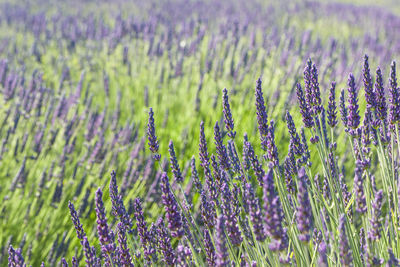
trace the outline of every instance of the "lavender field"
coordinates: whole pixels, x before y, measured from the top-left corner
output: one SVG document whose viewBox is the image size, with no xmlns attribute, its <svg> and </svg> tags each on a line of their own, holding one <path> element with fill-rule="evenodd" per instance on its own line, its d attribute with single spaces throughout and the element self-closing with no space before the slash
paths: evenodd
<svg viewBox="0 0 400 267">
<path fill-rule="evenodd" d="M 199 0 L 100 1 L 0 0 L 0 266 L 361 266 L 400 266 L 400 85 L 398 81 L 400 50 L 400 3 L 396 0 L 321 0 L 317 1 L 299 0 L 262 1 L 258 0 Z"/>
</svg>

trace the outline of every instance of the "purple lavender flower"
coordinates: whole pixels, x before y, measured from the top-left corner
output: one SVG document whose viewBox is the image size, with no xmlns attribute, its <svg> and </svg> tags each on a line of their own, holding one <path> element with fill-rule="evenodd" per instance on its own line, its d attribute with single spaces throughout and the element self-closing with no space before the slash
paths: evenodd
<svg viewBox="0 0 400 267">
<path fill-rule="evenodd" d="M 96 205 L 97 227 L 98 234 L 99 236 L 99 240 L 102 246 L 102 251 L 106 260 L 106 265 L 112 265 L 111 260 L 113 258 L 115 250 L 115 246 L 114 242 L 113 235 L 109 229 L 107 222 L 105 210 L 103 200 L 102 198 L 103 194 L 100 187 L 96 192 L 95 201 Z"/>
<path fill-rule="evenodd" d="M 287 109 L 286 114 L 286 121 L 288 130 L 290 135 L 293 152 L 296 157 L 299 158 L 301 157 L 303 153 L 303 149 L 300 137 L 297 132 L 295 124 L 292 117 Z"/>
<path fill-rule="evenodd" d="M 125 226 L 128 231 L 132 228 L 132 223 L 129 215 L 126 210 L 125 206 L 123 202 L 122 197 L 119 193 L 116 178 L 116 174 L 114 170 L 111 173 L 111 178 L 109 187 L 110 197 L 112 203 L 112 207 L 114 216 L 118 216 L 120 220 Z"/>
<path fill-rule="evenodd" d="M 380 122 L 384 124 L 386 122 L 387 114 L 387 106 L 386 101 L 385 92 L 383 84 L 383 79 L 381 71 L 379 67 L 378 67 L 376 71 L 375 91 L 376 99 L 376 109 L 377 117 L 379 118 Z"/>
<path fill-rule="evenodd" d="M 364 85 L 365 97 L 367 104 L 367 109 L 375 109 L 376 105 L 375 96 L 373 89 L 372 79 L 370 74 L 370 70 L 368 60 L 368 55 L 364 55 L 363 74 L 363 81 Z"/>
<path fill-rule="evenodd" d="M 322 104 L 318 79 L 318 71 L 315 64 L 313 64 L 311 71 L 311 77 L 312 91 L 313 105 L 314 110 L 314 114 L 320 114 L 322 110 Z"/>
<path fill-rule="evenodd" d="M 270 121 L 270 126 L 268 131 L 266 139 L 267 139 L 267 159 L 269 160 L 273 167 L 278 167 L 279 165 L 278 151 L 275 142 L 275 137 L 274 133 L 275 129 L 274 125 L 275 125 L 273 120 Z"/>
<path fill-rule="evenodd" d="M 389 121 L 392 125 L 400 121 L 400 97 L 399 90 L 397 86 L 396 67 L 396 63 L 394 60 L 391 65 L 391 69 L 389 81 L 389 96 L 390 94 L 389 101 L 390 102 L 389 109 L 389 113 L 388 117 Z"/>
<path fill-rule="evenodd" d="M 336 83 L 334 82 L 332 82 L 329 95 L 329 100 L 327 113 L 328 121 L 328 125 L 333 128 L 337 125 L 337 115 L 336 106 L 335 93 Z"/>
<path fill-rule="evenodd" d="M 362 264 L 365 265 L 365 259 L 367 252 L 367 248 L 365 234 L 364 228 L 361 228 L 360 231 L 360 256 Z"/>
<path fill-rule="evenodd" d="M 128 247 L 127 246 L 127 239 L 125 229 L 125 225 L 121 222 L 119 222 L 117 226 L 118 228 L 118 245 L 119 243 L 118 249 L 120 260 L 120 264 L 125 267 L 133 267 L 134 265 L 133 266 L 131 255 Z"/>
<path fill-rule="evenodd" d="M 68 205 L 70 212 L 72 221 L 76 230 L 77 235 L 78 239 L 82 240 L 86 235 L 82 225 L 79 218 L 78 214 L 74 207 L 73 203 L 70 200 L 68 204 Z"/>
<path fill-rule="evenodd" d="M 298 173 L 299 182 L 298 187 L 298 191 L 297 198 L 298 204 L 296 216 L 297 220 L 297 225 L 300 232 L 299 240 L 303 242 L 308 242 L 310 239 L 310 230 L 312 229 L 313 219 L 312 210 L 307 189 L 306 181 L 308 180 L 306 172 L 304 167 L 301 167 Z"/>
<path fill-rule="evenodd" d="M 264 241 L 266 237 L 262 219 L 262 212 L 261 212 L 258 198 L 256 197 L 252 186 L 250 183 L 246 183 L 245 188 L 246 195 L 245 193 L 245 195 L 247 204 L 249 208 L 250 217 L 253 227 L 253 232 L 255 236 L 257 241 L 263 242 Z"/>
<path fill-rule="evenodd" d="M 341 214 L 339 220 L 339 227 L 338 225 L 339 233 L 339 246 L 340 260 L 342 264 L 342 266 L 352 266 L 353 258 L 353 254 L 351 249 L 350 248 L 346 233 L 346 231 L 345 222 L 346 218 L 344 214 Z"/>
<path fill-rule="evenodd" d="M 204 123 L 203 120 L 200 124 L 200 136 L 199 151 L 200 165 L 205 169 L 209 168 L 209 155 L 207 146 L 207 142 L 205 137 L 204 128 Z"/>
<path fill-rule="evenodd" d="M 232 166 L 231 170 L 235 173 L 242 173 L 243 171 L 240 162 L 237 150 L 236 149 L 235 144 L 233 140 L 228 140 L 227 148 L 227 152 L 230 166 Z"/>
<path fill-rule="evenodd" d="M 215 224 L 216 215 L 214 202 L 210 201 L 208 199 L 205 191 L 201 191 L 201 207 L 200 209 L 203 221 L 203 222 L 209 229 L 213 229 Z"/>
<path fill-rule="evenodd" d="M 211 266 L 215 266 L 216 262 L 216 258 L 215 249 L 210 236 L 209 230 L 206 228 L 204 231 L 204 248 L 208 265 Z"/>
<path fill-rule="evenodd" d="M 85 236 L 82 241 L 83 250 L 86 260 L 85 260 L 88 266 L 96 266 L 95 264 L 97 261 L 96 255 L 96 251 L 94 247 L 91 247 L 88 241 L 86 236 Z"/>
<path fill-rule="evenodd" d="M 66 258 L 62 258 L 61 261 L 61 266 L 64 267 L 68 267 L 68 264 L 66 260 L 64 259 Z"/>
<path fill-rule="evenodd" d="M 363 170 L 361 164 L 361 162 L 357 161 L 356 163 L 356 167 L 354 181 L 354 186 L 353 186 L 356 197 L 356 211 L 362 214 L 366 212 L 367 210 L 365 192 L 364 194 L 363 180 L 362 176 Z"/>
<path fill-rule="evenodd" d="M 228 250 L 226 244 L 225 227 L 225 223 L 226 219 L 225 219 L 224 215 L 220 215 L 217 220 L 215 235 L 215 239 L 216 257 L 215 266 L 220 267 L 224 267 L 229 266 L 229 257 Z"/>
<path fill-rule="evenodd" d="M 307 64 L 304 70 L 303 75 L 304 73 L 305 93 L 305 99 L 311 115 L 312 116 L 316 115 L 314 113 L 313 105 L 314 107 L 313 90 L 313 83 L 312 79 L 313 79 L 312 67 L 312 63 L 311 59 L 307 59 Z"/>
<path fill-rule="evenodd" d="M 15 250 L 14 249 L 12 246 L 13 245 L 10 245 L 8 251 L 9 256 L 8 261 L 8 266 L 17 267 L 25 267 L 26 265 L 24 261 L 24 259 L 21 253 L 22 253 L 21 249 L 19 248 Z"/>
<path fill-rule="evenodd" d="M 348 110 L 346 106 L 345 93 L 344 89 L 341 90 L 340 101 L 340 108 L 341 118 L 343 123 L 346 128 L 348 124 Z"/>
<path fill-rule="evenodd" d="M 176 182 L 178 183 L 182 183 L 183 181 L 182 173 L 181 172 L 178 162 L 175 152 L 174 145 L 172 140 L 170 140 L 169 145 L 170 162 L 170 166 Z"/>
<path fill-rule="evenodd" d="M 399 267 L 400 265 L 399 259 L 396 258 L 394 254 L 392 249 L 390 248 L 388 248 L 388 252 L 389 256 L 388 263 L 387 261 L 386 267 Z"/>
<path fill-rule="evenodd" d="M 318 248 L 319 256 L 318 262 L 318 266 L 324 267 L 328 267 L 327 250 L 327 246 L 325 242 L 323 241 L 319 244 Z"/>
<path fill-rule="evenodd" d="M 349 114 L 348 112 L 347 119 L 348 123 L 347 125 L 348 127 L 353 129 L 353 130 L 357 129 L 360 124 L 359 105 L 358 107 L 357 91 L 355 86 L 355 82 L 353 74 L 349 74 L 348 84 L 349 88 L 348 89 L 349 96 L 348 101 L 348 108 Z"/>
<path fill-rule="evenodd" d="M 383 200 L 383 194 L 382 190 L 380 190 L 375 194 L 375 198 L 373 203 L 372 204 L 372 216 L 370 220 L 371 226 L 369 233 L 368 231 L 368 236 L 369 240 L 375 241 L 380 239 L 381 235 L 380 231 L 382 226 L 381 223 L 381 216 Z"/>
<path fill-rule="evenodd" d="M 263 183 L 263 178 L 265 175 L 265 173 L 261 164 L 258 159 L 257 154 L 256 156 L 253 148 L 250 142 L 246 142 L 245 144 L 245 148 L 247 153 L 247 156 L 250 162 L 254 172 L 260 185 L 260 187 Z"/>
<path fill-rule="evenodd" d="M 227 153 L 226 148 L 223 143 L 223 140 L 221 135 L 220 130 L 218 123 L 219 122 L 216 122 L 214 128 L 214 137 L 218 159 L 220 164 L 223 169 L 227 170 L 230 168 L 229 159 Z"/>
<path fill-rule="evenodd" d="M 234 123 L 231 111 L 228 97 L 228 93 L 226 88 L 224 88 L 223 91 L 223 110 L 225 126 L 228 132 L 228 136 L 233 139 L 234 138 L 235 138 L 236 133 L 234 130 Z"/>
<path fill-rule="evenodd" d="M 309 105 L 308 105 L 304 95 L 304 93 L 299 83 L 297 83 L 296 91 L 299 104 L 300 112 L 302 116 L 303 120 L 303 122 L 306 128 L 310 128 L 314 126 L 314 122 L 311 114 Z"/>
<path fill-rule="evenodd" d="M 281 204 L 279 197 L 276 192 L 274 186 L 274 182 L 272 169 L 271 168 L 264 177 L 264 184 L 263 188 L 264 194 L 264 206 L 265 212 L 266 232 L 272 240 L 269 246 L 270 249 L 274 251 L 286 249 L 287 245 L 287 237 L 286 232 L 282 225 L 283 219 L 283 214 Z"/>
<path fill-rule="evenodd" d="M 136 198 L 134 204 L 134 213 L 136 220 L 137 231 L 141 241 L 144 251 L 144 255 L 147 261 L 149 261 L 151 256 L 156 253 L 152 245 L 150 234 L 147 228 L 143 213 L 142 206 L 140 198 Z"/>
<path fill-rule="evenodd" d="M 164 225 L 164 222 L 162 218 L 158 218 L 160 219 L 157 222 L 157 228 L 158 240 L 159 248 L 162 253 L 163 254 L 165 263 L 170 266 L 174 266 L 176 259 L 171 243 L 171 239 L 170 235 Z"/>
<path fill-rule="evenodd" d="M 231 192 L 229 188 L 229 184 L 226 182 L 227 180 L 224 170 L 222 173 L 224 177 L 225 182 L 223 184 L 221 189 L 222 193 L 221 198 L 221 210 L 224 215 L 226 220 L 225 224 L 227 233 L 229 238 L 231 242 L 234 246 L 238 246 L 242 243 L 243 239 L 241 235 L 241 232 L 238 225 L 237 215 L 239 215 L 234 211 L 237 209 L 237 205 L 234 205 L 234 199 Z"/>
<path fill-rule="evenodd" d="M 161 155 L 159 154 L 158 153 L 159 146 L 156 134 L 155 132 L 154 117 L 153 109 L 151 108 L 150 107 L 149 113 L 149 117 L 147 127 L 148 144 L 149 146 L 150 151 L 153 152 L 153 158 L 157 161 L 161 159 Z"/>
<path fill-rule="evenodd" d="M 163 201 L 164 208 L 166 212 L 166 216 L 168 224 L 168 228 L 170 229 L 172 237 L 179 238 L 183 236 L 184 232 L 182 226 L 182 220 L 178 205 L 174 196 L 171 190 L 168 177 L 166 173 L 164 172 L 161 177 L 162 203 Z"/>
<path fill-rule="evenodd" d="M 256 106 L 258 127 L 260 136 L 261 144 L 264 144 L 264 141 L 268 131 L 268 116 L 266 110 L 265 103 L 261 86 L 262 82 L 260 77 L 257 81 L 257 85 L 255 89 Z"/>
<path fill-rule="evenodd" d="M 193 156 L 190 163 L 191 173 L 191 178 L 195 185 L 196 190 L 200 193 L 203 190 L 201 182 L 199 178 L 198 173 L 196 167 L 195 157 Z"/>
</svg>

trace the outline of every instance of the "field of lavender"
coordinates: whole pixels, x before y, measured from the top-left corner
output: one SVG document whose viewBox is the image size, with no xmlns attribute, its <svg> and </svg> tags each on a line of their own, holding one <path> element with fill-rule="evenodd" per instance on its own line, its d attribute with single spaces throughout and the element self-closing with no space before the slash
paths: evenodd
<svg viewBox="0 0 400 267">
<path fill-rule="evenodd" d="M 240 0 L 100 1 L 0 0 L 0 266 L 399 266 L 400 254 L 400 87 L 397 81 L 396 62 L 400 55 L 400 6 L 397 0 L 276 1 Z"/>
</svg>

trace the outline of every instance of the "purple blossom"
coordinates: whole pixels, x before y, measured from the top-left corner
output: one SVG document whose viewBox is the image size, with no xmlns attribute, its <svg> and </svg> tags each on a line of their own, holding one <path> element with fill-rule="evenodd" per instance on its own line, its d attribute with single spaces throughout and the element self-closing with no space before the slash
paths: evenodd
<svg viewBox="0 0 400 267">
<path fill-rule="evenodd" d="M 169 145 L 170 163 L 170 167 L 171 169 L 176 182 L 178 183 L 182 183 L 183 181 L 182 173 L 181 172 L 175 152 L 174 145 L 172 140 L 170 140 Z"/>
<path fill-rule="evenodd" d="M 220 215 L 217 220 L 214 242 L 215 242 L 216 253 L 216 257 L 215 266 L 220 267 L 225 267 L 229 265 L 229 255 L 228 250 L 226 244 L 225 227 L 225 223 L 226 219 L 225 219 L 224 215 Z"/>
<path fill-rule="evenodd" d="M 304 92 L 299 83 L 297 83 L 296 91 L 299 104 L 300 112 L 302 116 L 304 125 L 307 128 L 312 128 L 314 125 L 314 123 L 310 109 L 310 107 L 308 104 L 304 95 Z"/>
<path fill-rule="evenodd" d="M 195 185 L 196 190 L 200 193 L 203 190 L 201 182 L 199 178 L 198 173 L 196 167 L 195 157 L 193 156 L 191 159 L 190 165 L 191 171 L 191 178 Z"/>
<path fill-rule="evenodd" d="M 234 123 L 231 111 L 228 97 L 228 93 L 226 88 L 224 88 L 223 91 L 223 110 L 225 126 L 228 132 L 228 136 L 233 139 L 234 138 L 235 138 L 236 133 L 234 130 Z"/>
<path fill-rule="evenodd" d="M 148 144 L 149 146 L 150 151 L 153 153 L 153 158 L 157 161 L 161 159 L 161 155 L 159 154 L 158 153 L 159 146 L 156 134 L 155 132 L 154 117 L 153 109 L 151 108 L 150 107 L 149 113 L 149 117 L 147 127 Z"/>
<path fill-rule="evenodd" d="M 381 236 L 381 233 L 380 233 L 382 225 L 381 224 L 381 216 L 383 200 L 383 192 L 384 191 L 380 190 L 375 194 L 375 198 L 373 203 L 372 204 L 372 216 L 370 220 L 371 226 L 368 235 L 369 240 L 374 241 L 379 240 Z"/>
<path fill-rule="evenodd" d="M 122 197 L 119 193 L 116 178 L 116 174 L 114 170 L 111 173 L 111 178 L 109 187 L 110 197 L 112 204 L 113 214 L 114 216 L 118 216 L 120 220 L 125 226 L 128 231 L 132 228 L 132 223 L 130 217 L 125 208 L 125 206 L 123 202 Z"/>
<path fill-rule="evenodd" d="M 329 95 L 329 100 L 327 112 L 328 121 L 328 125 L 333 128 L 337 125 L 337 115 L 336 106 L 335 93 L 336 83 L 334 82 L 332 82 Z"/>
<path fill-rule="evenodd" d="M 71 219 L 72 221 L 76 230 L 77 235 L 78 239 L 82 240 L 86 235 L 82 225 L 79 218 L 78 214 L 72 202 L 70 200 L 68 203 L 69 211 L 70 209 Z"/>
<path fill-rule="evenodd" d="M 223 169 L 227 170 L 230 168 L 229 159 L 227 153 L 226 147 L 224 146 L 222 136 L 220 132 L 220 128 L 219 127 L 218 122 L 216 122 L 214 128 L 214 139 L 216 147 L 216 151 L 218 156 L 218 159 L 220 164 Z"/>
<path fill-rule="evenodd" d="M 261 164 L 258 159 L 257 154 L 256 156 L 253 148 L 250 142 L 246 142 L 245 145 L 246 152 L 248 160 L 250 161 L 251 165 L 259 183 L 259 185 L 262 185 L 263 183 L 263 177 L 265 176 L 265 172 Z"/>
<path fill-rule="evenodd" d="M 144 251 L 144 255 L 147 261 L 149 261 L 152 255 L 155 254 L 155 250 L 152 246 L 152 242 L 151 238 L 150 233 L 147 228 L 143 213 L 142 206 L 140 198 L 136 198 L 134 204 L 134 215 L 135 215 L 137 231 L 141 241 Z"/>
<path fill-rule="evenodd" d="M 384 124 L 386 122 L 387 114 L 387 106 L 385 94 L 385 90 L 383 84 L 383 79 L 381 71 L 382 70 L 378 67 L 376 71 L 375 91 L 376 99 L 376 109 L 377 117 L 379 118 L 380 122 Z"/>
<path fill-rule="evenodd" d="M 165 263 L 170 266 L 172 266 L 175 264 L 176 260 L 175 254 L 172 247 L 171 242 L 171 238 L 169 233 L 167 229 L 165 228 L 163 219 L 159 218 L 157 222 L 157 228 L 158 240 L 159 248 L 163 255 Z"/>
<path fill-rule="evenodd" d="M 391 65 L 391 68 L 389 82 L 389 103 L 390 101 L 389 109 L 389 113 L 388 117 L 390 124 L 394 124 L 400 121 L 400 95 L 399 90 L 397 86 L 396 67 L 396 63 L 394 60 Z"/>
<path fill-rule="evenodd" d="M 275 125 L 273 120 L 271 120 L 270 123 L 270 125 L 266 139 L 267 139 L 267 159 L 269 160 L 273 167 L 278 167 L 279 165 L 278 151 L 275 142 L 275 134 L 274 136 L 275 129 Z"/>
<path fill-rule="evenodd" d="M 127 245 L 127 239 L 125 229 L 125 225 L 121 222 L 119 222 L 117 226 L 118 228 L 118 245 L 119 243 L 118 249 L 120 260 L 120 264 L 125 267 L 133 267 L 134 265 L 133 266 L 131 255 L 129 249 Z"/>
<path fill-rule="evenodd" d="M 367 109 L 375 109 L 376 105 L 375 94 L 373 90 L 372 78 L 371 78 L 369 65 L 368 60 L 368 55 L 364 55 L 363 74 L 363 81 L 364 85 L 365 97 L 367 104 Z"/>
<path fill-rule="evenodd" d="M 355 85 L 355 80 L 353 74 L 349 74 L 348 84 L 349 88 L 348 89 L 349 96 L 348 101 L 348 110 L 349 112 L 347 116 L 347 125 L 348 127 L 353 129 L 354 130 L 358 128 L 360 124 L 360 119 L 358 102 L 357 93 Z"/>
<path fill-rule="evenodd" d="M 9 254 L 8 261 L 8 266 L 15 267 L 25 267 L 26 265 L 24 261 L 24 259 L 21 253 L 22 253 L 21 249 L 19 248 L 15 250 L 14 249 L 12 246 L 13 245 L 10 245 L 8 251 L 8 256 Z"/>
<path fill-rule="evenodd" d="M 303 149 L 300 137 L 297 132 L 295 124 L 292 117 L 287 109 L 286 114 L 286 121 L 288 130 L 290 135 L 293 152 L 296 157 L 299 158 L 301 157 L 303 153 Z"/>
<path fill-rule="evenodd" d="M 255 236 L 257 241 L 263 242 L 266 238 L 263 223 L 262 216 L 262 212 L 261 212 L 258 198 L 255 195 L 254 190 L 251 184 L 250 183 L 246 183 L 245 188 L 245 196 L 247 204 L 249 208 L 250 217 L 253 227 L 253 232 Z"/>
<path fill-rule="evenodd" d="M 270 249 L 274 251 L 286 249 L 287 245 L 287 237 L 286 232 L 282 225 L 283 221 L 283 215 L 281 203 L 278 195 L 275 190 L 274 185 L 274 181 L 272 169 L 271 168 L 264 177 L 264 184 L 263 188 L 264 194 L 264 204 L 266 228 L 266 232 L 270 238 L 271 237 L 272 241 L 269 246 Z"/>
<path fill-rule="evenodd" d="M 258 129 L 259 129 L 260 138 L 263 149 L 265 150 L 265 146 L 263 146 L 268 130 L 268 116 L 266 110 L 265 103 L 261 86 L 262 82 L 260 77 L 257 81 L 257 85 L 255 89 L 256 106 L 257 114 Z"/>
<path fill-rule="evenodd" d="M 181 238 L 184 233 L 182 226 L 182 221 L 181 214 L 179 210 L 178 204 L 171 190 L 169 180 L 167 174 L 164 172 L 161 177 L 161 182 L 162 200 L 166 214 L 168 225 L 169 230 L 171 231 L 172 237 Z"/>
<path fill-rule="evenodd" d="M 361 162 L 357 161 L 356 163 L 356 167 L 354 181 L 354 186 L 353 186 L 356 198 L 356 211 L 362 214 L 366 212 L 367 210 L 365 193 L 364 192 L 363 179 L 362 175 L 363 171 L 361 164 Z"/>
<path fill-rule="evenodd" d="M 215 225 L 216 215 L 214 202 L 210 201 L 207 196 L 205 191 L 201 191 L 201 205 L 200 209 L 203 221 L 203 222 L 209 229 L 213 229 Z"/>
<path fill-rule="evenodd" d="M 211 266 L 215 266 L 216 262 L 216 258 L 215 249 L 210 236 L 209 230 L 206 228 L 204 231 L 204 248 L 208 265 Z"/>
<path fill-rule="evenodd" d="M 345 93 L 344 89 L 341 90 L 340 101 L 340 108 L 341 118 L 343 123 L 346 128 L 348 124 L 348 110 L 346 106 Z"/>
<path fill-rule="evenodd" d="M 97 189 L 95 199 L 96 206 L 97 226 L 97 230 L 103 253 L 106 261 L 106 265 L 112 265 L 112 259 L 114 255 L 115 249 L 114 237 L 108 226 L 104 205 L 102 197 L 103 195 L 101 188 Z"/>
<path fill-rule="evenodd" d="M 299 240 L 303 242 L 308 242 L 310 239 L 310 232 L 312 228 L 313 221 L 313 217 L 311 205 L 308 194 L 306 181 L 308 180 L 306 172 L 304 167 L 301 167 L 298 173 L 298 189 L 297 200 L 298 204 L 296 216 L 297 220 L 297 225 L 300 232 Z"/>
<path fill-rule="evenodd" d="M 318 72 L 317 68 L 315 64 L 313 64 L 311 71 L 311 77 L 312 91 L 313 105 L 314 110 L 314 114 L 320 114 L 322 110 L 322 100 L 321 100 L 319 84 L 318 79 Z"/>
</svg>

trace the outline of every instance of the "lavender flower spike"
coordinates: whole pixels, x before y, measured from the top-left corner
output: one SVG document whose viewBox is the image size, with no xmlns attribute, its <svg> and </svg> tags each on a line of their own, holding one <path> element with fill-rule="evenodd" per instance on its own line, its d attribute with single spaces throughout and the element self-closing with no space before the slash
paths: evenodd
<svg viewBox="0 0 400 267">
<path fill-rule="evenodd" d="M 107 221 L 106 216 L 104 205 L 102 198 L 103 194 L 100 187 L 96 192 L 95 201 L 96 205 L 97 227 L 97 231 L 99 236 L 99 240 L 102 246 L 102 251 L 106 260 L 106 265 L 111 265 L 111 259 L 115 251 L 115 246 L 113 238 L 113 235 L 109 229 Z"/>
<path fill-rule="evenodd" d="M 363 174 L 362 163 L 359 161 L 357 161 L 356 164 L 355 176 L 354 181 L 354 186 L 353 186 L 356 196 L 356 211 L 362 214 L 366 212 L 367 211 L 366 200 L 363 183 L 362 172 Z"/>
<path fill-rule="evenodd" d="M 390 104 L 389 109 L 389 115 L 388 117 L 389 121 L 392 125 L 400 121 L 400 96 L 399 89 L 397 86 L 396 67 L 396 63 L 394 60 L 391 65 L 391 69 L 389 81 L 389 93 L 390 97 L 389 100 Z"/>
<path fill-rule="evenodd" d="M 383 192 L 384 191 L 380 190 L 375 194 L 375 198 L 373 203 L 372 204 L 372 218 L 370 219 L 371 227 L 369 232 L 368 233 L 368 238 L 373 241 L 379 240 L 381 236 L 381 235 L 380 231 L 382 226 L 381 223 L 381 212 L 383 201 Z"/>
<path fill-rule="evenodd" d="M 159 248 L 163 254 L 165 263 L 170 266 L 174 266 L 176 261 L 176 259 L 174 251 L 171 245 L 171 239 L 167 229 L 165 228 L 163 219 L 159 218 L 157 222 L 157 232 L 158 236 Z"/>
<path fill-rule="evenodd" d="M 301 167 L 298 173 L 299 182 L 298 189 L 297 200 L 298 198 L 298 204 L 296 216 L 297 220 L 297 225 L 300 232 L 299 240 L 303 242 L 308 242 L 310 239 L 310 232 L 312 228 L 313 220 L 312 210 L 307 189 L 306 180 L 307 182 L 308 178 L 304 167 Z"/>
<path fill-rule="evenodd" d="M 155 252 L 151 245 L 151 240 L 149 232 L 147 228 L 143 213 L 142 206 L 140 198 L 136 198 L 134 204 L 134 213 L 136 220 L 137 231 L 141 241 L 142 247 L 143 245 L 145 259 L 149 262 L 150 258 Z"/>
<path fill-rule="evenodd" d="M 386 122 L 387 114 L 387 107 L 385 94 L 385 90 L 383 84 L 383 79 L 381 71 L 382 70 L 378 67 L 376 71 L 375 91 L 376 97 L 376 110 L 377 116 L 382 124 Z"/>
<path fill-rule="evenodd" d="M 161 159 L 161 155 L 159 154 L 158 153 L 159 146 L 156 134 L 155 132 L 154 117 L 153 109 L 151 108 L 150 107 L 149 113 L 149 117 L 147 127 L 148 144 L 149 146 L 150 151 L 153 152 L 153 158 L 157 161 Z"/>
<path fill-rule="evenodd" d="M 253 227 L 253 231 L 257 241 L 263 242 L 266 239 L 264 227 L 262 220 L 262 215 L 259 204 L 259 200 L 258 199 L 255 195 L 254 190 L 251 184 L 250 183 L 246 183 L 245 187 L 246 197 L 247 204 L 249 208 L 250 217 Z"/>
<path fill-rule="evenodd" d="M 215 235 L 216 259 L 215 266 L 220 267 L 224 267 L 229 266 L 229 257 L 228 250 L 226 246 L 225 225 L 225 217 L 222 215 L 220 215 L 217 220 Z"/>
<path fill-rule="evenodd" d="M 257 85 L 255 89 L 256 106 L 257 112 L 257 117 L 258 127 L 260 135 L 261 140 L 262 144 L 265 137 L 266 137 L 268 130 L 268 118 L 265 105 L 261 84 L 262 84 L 261 78 L 260 77 L 257 81 Z"/>
<path fill-rule="evenodd" d="M 125 225 L 121 222 L 119 222 L 117 226 L 118 228 L 118 241 L 119 245 L 118 250 L 120 258 L 120 262 L 122 266 L 127 267 L 133 267 L 134 265 L 133 266 L 131 255 L 128 247 L 127 246 L 127 239 L 125 229 Z"/>
<path fill-rule="evenodd" d="M 346 128 L 348 125 L 348 110 L 346 106 L 345 99 L 345 93 L 344 89 L 341 90 L 340 101 L 340 108 L 341 118 L 344 125 Z"/>
<path fill-rule="evenodd" d="M 19 248 L 15 250 L 14 249 L 11 244 L 8 250 L 9 257 L 8 258 L 8 266 L 14 267 L 26 267 L 26 264 L 24 263 L 24 259 L 21 253 L 21 249 Z"/>
<path fill-rule="evenodd" d="M 309 105 L 308 105 L 305 97 L 304 92 L 299 83 L 297 83 L 296 90 L 298 100 L 299 104 L 300 112 L 302 116 L 304 125 L 307 128 L 311 128 L 314 126 L 314 122 L 311 114 Z"/>
<path fill-rule="evenodd" d="M 312 93 L 313 99 L 314 110 L 314 114 L 320 114 L 322 111 L 322 100 L 321 100 L 319 84 L 318 79 L 318 72 L 317 68 L 315 64 L 313 64 L 311 72 Z"/>
<path fill-rule="evenodd" d="M 206 228 L 204 231 L 204 246 L 207 262 L 209 266 L 215 266 L 216 258 L 215 249 L 213 244 L 211 240 L 210 234 L 208 229 Z"/>
<path fill-rule="evenodd" d="M 372 79 L 370 74 L 370 70 L 368 60 L 368 55 L 364 55 L 363 74 L 363 81 L 364 85 L 365 97 L 367 104 L 367 109 L 371 109 L 374 110 L 376 106 L 375 95 L 373 88 Z"/>
<path fill-rule="evenodd" d="M 181 214 L 180 214 L 178 205 L 174 196 L 171 190 L 168 177 L 166 173 L 164 172 L 161 177 L 161 179 L 162 201 L 166 212 L 166 216 L 168 224 L 168 228 L 170 229 L 172 237 L 181 238 L 184 233 L 182 222 Z"/>
<path fill-rule="evenodd" d="M 219 127 L 218 122 L 216 122 L 214 128 L 214 139 L 219 162 L 222 168 L 226 170 L 228 170 L 230 167 L 229 160 L 226 148 L 223 144 L 223 142 Z"/>
<path fill-rule="evenodd" d="M 359 127 L 360 123 L 360 119 L 358 102 L 357 93 L 355 85 L 355 80 L 353 74 L 349 74 L 348 84 L 349 88 L 348 89 L 349 96 L 348 101 L 348 108 L 349 112 L 347 118 L 348 123 L 347 126 L 353 130 L 357 129 Z M 354 135 L 357 132 L 353 131 L 352 131 Z"/>
<path fill-rule="evenodd" d="M 339 231 L 339 244 L 340 260 L 342 264 L 342 266 L 352 266 L 353 258 L 352 256 L 352 252 L 350 248 L 346 233 L 345 225 L 345 221 L 346 219 L 344 214 L 342 214 L 339 219 L 339 227 L 338 225 Z"/>
<path fill-rule="evenodd" d="M 182 183 L 183 181 L 182 173 L 181 172 L 175 152 L 174 145 L 172 140 L 170 140 L 169 145 L 170 162 L 170 166 L 176 182 L 178 183 Z"/>
<path fill-rule="evenodd" d="M 328 125 L 333 128 L 337 125 L 337 113 L 336 108 L 335 93 L 336 83 L 334 82 L 332 82 L 329 95 L 329 100 L 327 112 L 328 121 Z"/>
<path fill-rule="evenodd" d="M 223 110 L 225 126 L 228 132 L 228 136 L 231 138 L 235 138 L 236 133 L 234 130 L 234 123 L 231 111 L 228 97 L 228 93 L 226 88 L 224 88 L 223 91 Z"/>
<path fill-rule="evenodd" d="M 70 200 L 68 204 L 68 205 L 70 212 L 72 221 L 76 230 L 77 235 L 78 239 L 82 240 L 86 235 L 84 231 L 83 227 L 81 223 L 77 212 L 74 207 L 73 203 Z"/>
<path fill-rule="evenodd" d="M 275 143 L 275 139 L 274 130 L 275 132 L 274 122 L 272 119 L 270 122 L 270 125 L 267 136 L 267 149 L 268 149 L 267 153 L 267 157 L 268 159 L 271 163 L 273 167 L 278 167 L 279 165 L 278 151 Z"/>
</svg>

